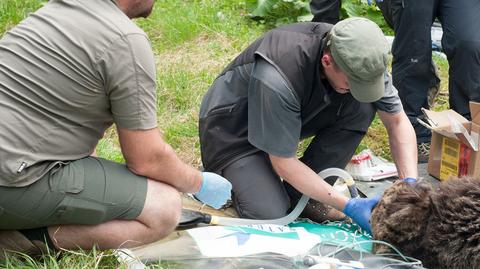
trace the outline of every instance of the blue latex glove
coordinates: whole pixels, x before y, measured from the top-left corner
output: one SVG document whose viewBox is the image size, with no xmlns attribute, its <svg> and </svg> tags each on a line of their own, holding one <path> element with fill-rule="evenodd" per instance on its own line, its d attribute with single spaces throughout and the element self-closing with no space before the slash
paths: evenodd
<svg viewBox="0 0 480 269">
<path fill-rule="evenodd" d="M 208 205 L 216 209 L 220 208 L 227 203 L 227 201 L 231 199 L 231 191 L 232 187 L 231 183 L 221 176 L 217 174 L 209 172 L 202 172 L 202 184 L 200 190 L 196 193 L 194 193 L 195 198 Z"/>
<path fill-rule="evenodd" d="M 373 209 L 380 199 L 380 196 L 372 198 L 353 198 L 348 201 L 343 211 L 347 215 L 364 230 L 371 234 L 370 216 Z"/>
<path fill-rule="evenodd" d="M 408 183 L 416 183 L 417 181 L 417 179 L 409 177 L 405 178 L 401 181 Z"/>
<path fill-rule="evenodd" d="M 367 0 L 368 5 L 371 5 L 373 1 L 371 0 Z M 374 2 L 379 3 L 383 2 L 383 0 L 377 0 Z"/>
</svg>

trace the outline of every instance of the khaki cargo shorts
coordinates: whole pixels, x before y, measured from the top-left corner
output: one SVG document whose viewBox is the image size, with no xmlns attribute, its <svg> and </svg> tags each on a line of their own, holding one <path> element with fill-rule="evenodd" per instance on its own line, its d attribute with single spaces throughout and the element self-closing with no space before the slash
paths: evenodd
<svg viewBox="0 0 480 269">
<path fill-rule="evenodd" d="M 57 169 L 52 170 L 39 180 L 29 186 L 16 188 L 10 187 L 0 187 L 0 229 L 22 229 L 47 226 L 58 224 L 99 224 L 114 219 L 135 219 L 142 211 L 145 201 L 147 190 L 147 179 L 136 175 L 129 171 L 125 165 L 94 157 L 87 157 L 67 164 Z"/>
</svg>

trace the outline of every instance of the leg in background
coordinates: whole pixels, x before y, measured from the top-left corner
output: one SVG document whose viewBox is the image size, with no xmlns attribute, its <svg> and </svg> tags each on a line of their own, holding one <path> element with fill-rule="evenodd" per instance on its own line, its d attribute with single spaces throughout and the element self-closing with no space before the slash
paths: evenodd
<svg viewBox="0 0 480 269">
<path fill-rule="evenodd" d="M 332 24 L 336 23 L 340 20 L 340 16 L 341 0 L 310 0 L 310 6 L 311 12 L 314 16 L 312 20 L 314 22 L 324 22 Z"/>
<path fill-rule="evenodd" d="M 439 17 L 441 21 L 443 30 L 442 46 L 447 56 L 449 63 L 449 95 L 450 107 L 466 118 L 471 119 L 469 107 L 469 101 L 480 102 L 480 30 L 480 20 L 477 18 L 480 11 L 480 2 L 473 0 L 442 0 L 439 9 Z"/>
</svg>

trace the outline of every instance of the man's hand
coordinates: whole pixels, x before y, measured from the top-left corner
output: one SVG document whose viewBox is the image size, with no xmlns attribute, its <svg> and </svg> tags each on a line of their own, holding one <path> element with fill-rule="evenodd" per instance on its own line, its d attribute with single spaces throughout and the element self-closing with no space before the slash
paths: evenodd
<svg viewBox="0 0 480 269">
<path fill-rule="evenodd" d="M 353 198 L 348 201 L 343 211 L 347 215 L 364 230 L 371 234 L 371 226 L 369 221 L 370 219 L 371 213 L 373 209 L 380 200 L 380 196 L 372 198 Z"/>
<path fill-rule="evenodd" d="M 370 0 L 367 0 L 368 5 L 372 5 L 372 2 L 374 1 Z M 382 0 L 375 0 L 376 3 L 380 3 L 384 1 Z"/>
<path fill-rule="evenodd" d="M 231 199 L 231 191 L 232 187 L 231 183 L 221 176 L 217 174 L 209 172 L 202 172 L 202 184 L 200 190 L 196 193 L 193 194 L 197 199 L 206 204 L 216 209 L 220 208 L 227 203 L 227 201 Z"/>
</svg>

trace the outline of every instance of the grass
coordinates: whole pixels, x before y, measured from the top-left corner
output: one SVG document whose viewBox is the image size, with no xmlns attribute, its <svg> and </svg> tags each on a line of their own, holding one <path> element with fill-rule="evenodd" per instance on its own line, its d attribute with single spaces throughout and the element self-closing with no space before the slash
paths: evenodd
<svg viewBox="0 0 480 269">
<path fill-rule="evenodd" d="M 23 254 L 14 256 L 9 256 L 7 260 L 0 263 L 0 268 L 31 269 L 29 268 L 42 269 L 60 269 L 67 268 L 71 269 L 100 268 L 127 268 L 126 266 L 118 263 L 115 256 L 113 255 L 112 251 L 102 251 L 93 250 L 89 251 L 67 251 L 55 254 L 48 255 L 44 255 L 41 257 L 37 257 L 33 258 Z"/>
<path fill-rule="evenodd" d="M 22 1 L 18 0 L 2 0 L 0 3 L 0 35 L 20 22 L 29 13 L 34 11 L 41 7 L 45 1 L 35 0 L 26 0 Z"/>
<path fill-rule="evenodd" d="M 199 106 L 203 95 L 218 73 L 244 48 L 266 30 L 264 26 L 246 18 L 246 5 L 245 1 L 229 0 L 191 0 L 187 1 L 171 0 L 157 1 L 152 15 L 147 19 L 135 20 L 148 34 L 156 57 L 158 90 L 158 115 L 159 125 L 165 140 L 174 147 L 180 158 L 194 166 L 200 166 L 200 158 L 197 123 Z M 48 255 L 38 259 L 23 256 L 19 257 L 12 257 L 8 260 L 0 263 L 0 268 L 124 268 L 115 259 L 110 251 L 94 251 L 65 252 L 55 255 Z M 42 6 L 43 0 L 0 0 L 0 35 L 18 23 L 31 12 Z M 385 129 L 377 118 L 359 148 L 368 147 L 383 157 L 390 158 Z M 123 163 L 123 159 L 115 130 L 111 127 L 97 146 L 97 154 L 102 157 Z M 446 97 L 448 66 L 445 60 L 436 57 L 440 69 L 443 83 L 440 97 L 437 101 L 436 109 L 448 108 L 448 97 Z M 300 148 L 304 148 L 308 141 L 302 143 Z"/>
</svg>

